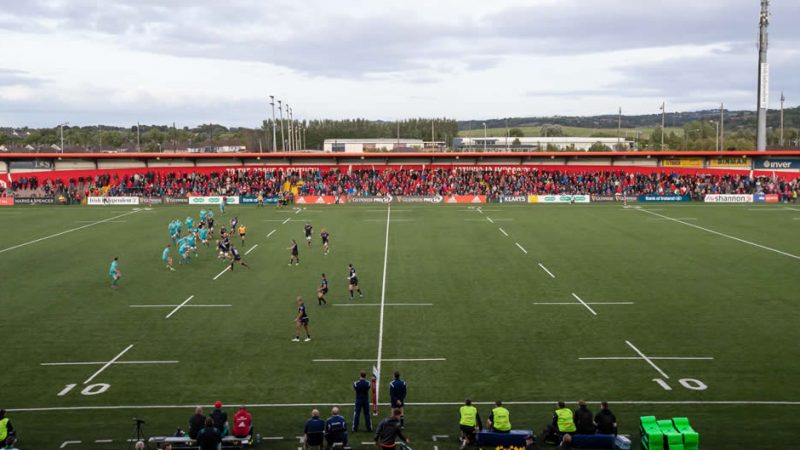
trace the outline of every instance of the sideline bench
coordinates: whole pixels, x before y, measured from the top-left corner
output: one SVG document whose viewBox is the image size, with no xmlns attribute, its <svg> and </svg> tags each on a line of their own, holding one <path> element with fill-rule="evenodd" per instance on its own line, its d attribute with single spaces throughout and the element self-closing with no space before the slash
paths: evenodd
<svg viewBox="0 0 800 450">
<path fill-rule="evenodd" d="M 527 437 L 535 434 L 530 430 L 511 430 L 507 433 L 501 433 L 485 430 L 481 430 L 476 433 L 478 446 L 510 446 L 525 447 L 525 441 Z"/>
<path fill-rule="evenodd" d="M 177 450 L 181 449 L 186 450 L 193 450 L 199 448 L 196 440 L 192 439 L 187 436 L 183 437 L 169 437 L 163 436 L 161 437 L 151 437 L 148 442 L 155 445 L 158 448 L 164 448 L 167 444 L 172 445 L 173 450 Z M 222 449 L 243 449 L 251 445 L 252 436 L 248 436 L 243 438 L 239 438 L 232 436 L 226 436 L 222 438 Z"/>
</svg>

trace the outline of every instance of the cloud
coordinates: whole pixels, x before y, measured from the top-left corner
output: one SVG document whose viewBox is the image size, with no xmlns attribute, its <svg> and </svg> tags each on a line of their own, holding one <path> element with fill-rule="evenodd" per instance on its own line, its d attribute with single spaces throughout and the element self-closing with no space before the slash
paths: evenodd
<svg viewBox="0 0 800 450">
<path fill-rule="evenodd" d="M 9 69 L 0 67 L 0 87 L 13 86 L 28 86 L 32 87 L 41 85 L 44 81 L 44 80 L 25 71 L 13 69 Z"/>
</svg>

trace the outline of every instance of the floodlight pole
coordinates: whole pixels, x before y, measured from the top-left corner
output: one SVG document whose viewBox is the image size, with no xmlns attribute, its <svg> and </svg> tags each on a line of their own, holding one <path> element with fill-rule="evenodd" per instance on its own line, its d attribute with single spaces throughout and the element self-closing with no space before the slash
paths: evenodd
<svg viewBox="0 0 800 450">
<path fill-rule="evenodd" d="M 65 125 L 69 125 L 69 122 L 64 122 L 60 124 L 59 123 L 60 131 L 60 137 L 61 149 L 61 153 L 64 153 L 64 143 L 63 128 Z"/>
<path fill-rule="evenodd" d="M 721 103 L 720 108 L 720 129 L 719 133 L 720 141 L 720 151 L 724 150 L 724 103 Z"/>
<path fill-rule="evenodd" d="M 278 106 L 280 117 L 281 125 L 281 129 L 282 151 L 285 152 L 286 150 L 285 146 L 286 142 L 285 140 L 284 123 L 283 116 L 282 101 L 278 99 Z"/>
<path fill-rule="evenodd" d="M 485 122 L 483 122 L 484 134 L 484 140 L 483 144 L 484 150 L 484 154 L 487 150 L 487 139 L 488 141 L 487 132 L 487 126 Z"/>
<path fill-rule="evenodd" d="M 769 67 L 767 61 L 768 39 L 769 11 L 769 0 L 761 0 L 761 10 L 759 22 L 759 50 L 757 116 L 757 134 L 756 147 L 757 151 L 765 151 L 767 143 L 767 117 L 768 101 L 769 79 Z"/>
<path fill-rule="evenodd" d="M 661 137 L 660 150 L 664 151 L 664 136 L 665 132 L 664 128 L 665 126 L 665 102 L 662 102 L 661 109 L 662 113 L 661 130 Z"/>
<path fill-rule="evenodd" d="M 617 143 L 617 151 L 621 150 L 621 121 L 622 109 L 623 108 L 619 107 L 618 114 L 618 121 L 617 138 L 618 142 Z"/>
<path fill-rule="evenodd" d="M 785 97 L 783 92 L 781 92 L 780 115 L 780 131 L 779 144 L 782 148 L 784 145 L 784 107 Z"/>
<path fill-rule="evenodd" d="M 276 131 L 275 108 L 274 96 L 270 94 L 270 103 L 272 111 L 272 150 L 273 152 L 277 151 Z"/>
<path fill-rule="evenodd" d="M 140 124 L 141 123 L 137 122 L 137 152 L 140 152 Z"/>
</svg>

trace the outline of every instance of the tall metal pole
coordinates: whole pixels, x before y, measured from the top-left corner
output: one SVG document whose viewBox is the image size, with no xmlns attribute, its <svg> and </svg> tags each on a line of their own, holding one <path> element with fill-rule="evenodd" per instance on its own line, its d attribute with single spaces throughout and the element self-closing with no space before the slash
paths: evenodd
<svg viewBox="0 0 800 450">
<path fill-rule="evenodd" d="M 307 137 L 306 133 L 307 129 L 307 125 L 305 124 L 304 124 L 302 129 L 303 131 L 303 140 L 302 138 L 303 143 L 302 148 L 305 149 L 306 149 L 307 145 Z"/>
<path fill-rule="evenodd" d="M 760 33 L 759 36 L 759 56 L 758 79 L 757 126 L 757 136 L 756 147 L 757 151 L 765 151 L 767 143 L 767 116 L 768 102 L 769 80 L 769 67 L 767 61 L 768 38 L 769 12 L 769 0 L 761 0 L 761 10 L 759 24 Z"/>
<path fill-rule="evenodd" d="M 141 151 L 140 150 L 140 124 L 141 123 L 137 122 L 137 152 Z"/>
<path fill-rule="evenodd" d="M 509 130 L 508 126 L 507 119 L 505 119 L 505 132 L 506 130 L 505 142 L 506 152 L 510 151 L 509 150 L 509 141 L 508 143 L 509 137 Z"/>
<path fill-rule="evenodd" d="M 397 130 L 397 144 L 399 148 L 400 140 L 400 123 L 398 120 L 396 124 Z"/>
<path fill-rule="evenodd" d="M 720 151 L 724 150 L 724 103 L 721 103 L 720 108 L 720 134 L 719 132 L 720 138 Z"/>
<path fill-rule="evenodd" d="M 281 100 L 278 100 L 278 106 L 280 118 L 281 134 L 281 141 L 282 145 L 281 147 L 282 151 L 286 152 L 286 146 L 283 115 L 282 102 Z"/>
<path fill-rule="evenodd" d="M 784 107 L 785 97 L 783 92 L 781 92 L 780 117 L 780 131 L 779 144 L 782 148 L 784 145 Z"/>
<path fill-rule="evenodd" d="M 60 128 L 60 137 L 61 149 L 61 153 L 64 153 L 64 143 L 63 128 L 64 126 L 69 124 L 69 122 L 66 122 L 59 124 Z"/>
<path fill-rule="evenodd" d="M 661 130 L 661 139 L 660 148 L 663 152 L 664 148 L 664 139 L 665 129 L 664 131 L 665 123 L 665 102 L 662 102 L 661 109 L 662 113 Z"/>
<path fill-rule="evenodd" d="M 618 118 L 617 143 L 617 150 L 621 150 L 621 121 L 622 109 L 623 108 L 619 107 Z"/>
<path fill-rule="evenodd" d="M 287 102 L 285 105 L 287 114 L 287 125 L 288 141 L 287 143 L 288 151 L 292 152 L 293 148 L 292 143 L 293 139 L 292 124 L 292 111 L 290 106 Z"/>
<path fill-rule="evenodd" d="M 486 152 L 487 148 L 487 139 L 488 141 L 487 134 L 487 127 L 485 122 L 483 122 L 484 134 L 484 153 Z"/>
<path fill-rule="evenodd" d="M 276 128 L 275 113 L 275 109 L 274 96 L 270 94 L 270 103 L 272 111 L 272 134 L 273 138 L 272 143 L 272 150 L 273 152 L 277 151 Z"/>
</svg>

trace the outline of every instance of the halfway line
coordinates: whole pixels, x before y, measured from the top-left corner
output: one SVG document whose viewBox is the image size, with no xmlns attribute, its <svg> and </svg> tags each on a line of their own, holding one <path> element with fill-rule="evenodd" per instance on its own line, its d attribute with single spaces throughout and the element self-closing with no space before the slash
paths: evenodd
<svg viewBox="0 0 800 450">
<path fill-rule="evenodd" d="M 331 306 L 338 307 L 357 307 L 378 306 L 382 305 L 379 303 L 343 303 L 339 304 L 334 304 Z M 433 303 L 384 303 L 384 306 L 433 306 Z"/>
<path fill-rule="evenodd" d="M 380 307 L 379 332 L 377 356 L 377 370 L 375 388 L 375 400 L 377 404 L 379 401 L 380 384 L 382 349 L 382 342 L 384 326 L 385 299 L 388 256 L 389 235 L 391 216 L 391 205 L 389 205 L 387 211 L 384 260 Z"/>
<path fill-rule="evenodd" d="M 383 361 L 390 362 L 414 362 L 437 361 L 446 361 L 446 358 L 398 358 L 394 359 L 383 359 Z M 378 360 L 372 359 L 313 359 L 312 362 L 375 362 Z"/>
<path fill-rule="evenodd" d="M 84 365 L 99 365 L 106 364 L 106 362 L 57 362 L 53 363 L 40 363 L 41 366 L 61 366 Z M 117 361 L 113 364 L 176 364 L 180 361 L 172 360 L 167 360 L 165 361 Z"/>
<path fill-rule="evenodd" d="M 648 357 L 652 360 L 714 360 L 714 357 Z M 641 360 L 641 357 L 582 357 L 578 360 Z"/>
</svg>

